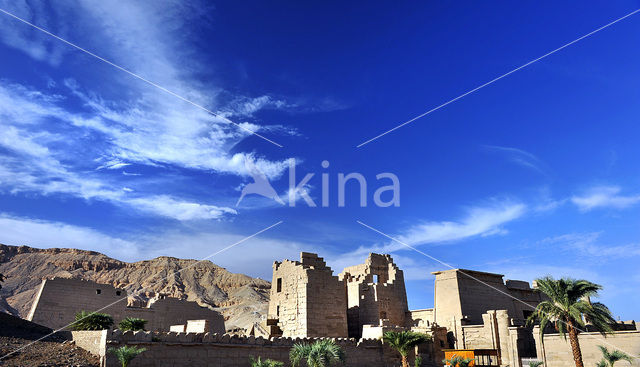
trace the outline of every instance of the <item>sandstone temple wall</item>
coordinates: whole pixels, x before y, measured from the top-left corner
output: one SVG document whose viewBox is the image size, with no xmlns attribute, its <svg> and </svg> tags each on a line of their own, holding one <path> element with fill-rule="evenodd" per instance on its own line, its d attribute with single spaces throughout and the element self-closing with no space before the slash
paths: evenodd
<svg viewBox="0 0 640 367">
<path fill-rule="evenodd" d="M 65 327 L 74 321 L 76 312 L 83 310 L 90 311 L 97 311 L 110 314 L 114 319 L 116 327 L 118 322 L 127 317 L 136 317 L 148 320 L 146 328 L 153 331 L 168 331 L 171 325 L 186 324 L 187 320 L 200 319 L 208 320 L 212 332 L 224 332 L 224 318 L 217 312 L 201 306 L 194 302 L 185 301 L 174 298 L 158 299 L 150 308 L 142 307 L 127 307 L 127 294 L 125 290 L 116 288 L 110 285 L 75 279 L 55 278 L 53 279 L 45 279 L 42 283 L 27 319 L 54 329 Z"/>
<path fill-rule="evenodd" d="M 249 365 L 249 358 L 259 356 L 263 359 L 269 358 L 284 362 L 286 366 L 290 366 L 289 359 L 289 352 L 294 343 L 311 343 L 318 338 L 275 338 L 267 339 L 260 337 L 244 337 L 227 334 L 203 333 L 179 333 L 121 332 L 117 330 L 109 332 L 107 339 L 107 346 L 112 349 L 125 345 L 133 345 L 147 350 L 131 362 L 130 367 L 154 367 L 158 366 L 187 367 L 209 366 L 224 367 L 245 367 Z M 396 366 L 400 364 L 399 355 L 378 340 L 364 340 L 356 341 L 352 339 L 340 338 L 335 340 L 346 353 L 346 366 L 355 367 L 385 367 Z M 112 354 L 108 353 L 103 357 L 104 366 L 111 367 L 119 366 L 118 362 Z"/>
<path fill-rule="evenodd" d="M 393 261 L 390 255 L 383 255 L 371 253 L 363 264 L 347 267 L 339 275 L 339 279 L 345 282 L 347 289 L 347 301 L 349 325 L 349 337 L 360 338 L 364 325 L 378 325 L 382 322 L 387 322 L 391 325 L 405 326 L 407 322 L 408 305 L 403 273 Z"/>
<path fill-rule="evenodd" d="M 489 310 L 506 310 L 515 325 L 523 325 L 527 316 L 541 300 L 540 292 L 530 288 L 528 282 L 507 280 L 503 282 L 503 275 L 462 269 L 433 272 L 436 277 L 434 294 L 434 319 L 436 323 L 449 329 L 458 331 L 462 325 L 478 325 L 483 323 L 483 314 Z"/>
<path fill-rule="evenodd" d="M 597 345 L 606 346 L 610 351 L 614 349 L 619 349 L 634 357 L 635 357 L 631 366 L 640 366 L 640 330 L 627 330 L 625 331 L 617 331 L 605 337 L 598 333 L 594 332 L 585 332 L 579 334 L 579 339 L 583 360 L 584 366 L 595 366 L 597 362 L 602 359 L 602 354 Z M 571 367 L 575 366 L 568 337 L 566 340 L 559 334 L 544 334 L 544 339 L 541 343 L 538 326 L 534 330 L 533 335 L 536 340 L 537 352 L 538 359 L 544 362 L 545 366 L 562 367 Z M 629 363 L 622 361 L 618 365 L 629 366 Z"/>
<path fill-rule="evenodd" d="M 268 319 L 275 323 L 285 337 L 347 337 L 346 292 L 344 283 L 333 275 L 331 268 L 327 266 L 323 259 L 314 254 L 302 252 L 300 262 L 287 260 L 274 263 L 268 315 Z"/>
<path fill-rule="evenodd" d="M 457 343 L 456 349 L 496 349 L 502 366 L 520 366 L 522 360 L 539 360 L 544 362 L 545 366 L 558 367 L 575 367 L 569 342 L 558 334 L 544 334 L 544 341 L 541 340 L 538 326 L 531 328 L 513 325 L 513 321 L 506 310 L 490 310 L 482 315 L 483 323 L 478 325 L 462 325 L 454 335 Z M 618 348 L 633 356 L 640 356 L 640 331 L 636 330 L 636 325 L 632 323 L 621 323 L 615 328 L 626 329 L 607 334 L 606 338 L 599 333 L 591 332 L 579 333 L 579 339 L 585 366 L 594 366 L 603 357 L 597 346 L 602 345 L 612 350 Z M 633 366 L 640 366 L 640 359 L 635 359 Z"/>
</svg>

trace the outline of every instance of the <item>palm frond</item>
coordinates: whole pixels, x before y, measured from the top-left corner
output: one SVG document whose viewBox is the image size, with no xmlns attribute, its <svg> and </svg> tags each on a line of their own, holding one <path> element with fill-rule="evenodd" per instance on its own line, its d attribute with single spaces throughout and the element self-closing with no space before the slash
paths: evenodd
<svg viewBox="0 0 640 367">
<path fill-rule="evenodd" d="M 566 338 L 568 331 L 567 324 L 572 324 L 581 331 L 589 322 L 599 331 L 603 333 L 611 331 L 611 324 L 615 321 L 607 307 L 600 303 L 592 303 L 588 301 L 590 297 L 597 296 L 598 291 L 602 289 L 600 285 L 584 280 L 578 280 L 570 278 L 553 279 L 550 275 L 536 280 L 539 290 L 547 296 L 549 300 L 541 301 L 527 321 L 530 325 L 534 320 L 538 320 L 541 328 L 540 332 L 544 333 L 544 328 L 550 323 L 554 323 L 558 332 Z"/>
<path fill-rule="evenodd" d="M 431 340 L 431 337 L 428 335 L 411 331 L 403 331 L 399 332 L 390 331 L 383 333 L 383 341 L 388 344 L 392 348 L 397 350 L 401 355 L 406 357 L 409 351 L 417 345 L 424 343 Z"/>
<path fill-rule="evenodd" d="M 624 360 L 631 364 L 633 362 L 633 358 L 624 352 L 620 350 L 616 349 L 610 352 L 605 346 L 599 345 L 598 346 L 603 356 L 602 362 L 604 362 L 604 366 L 613 367 L 615 362 Z"/>
<path fill-rule="evenodd" d="M 144 348 L 138 348 L 134 346 L 123 346 L 119 348 L 110 348 L 109 351 L 113 353 L 117 358 L 123 367 L 127 367 L 130 362 L 137 356 L 147 350 Z"/>
<path fill-rule="evenodd" d="M 338 362 L 344 362 L 345 358 L 345 354 L 341 347 L 337 345 L 333 339 L 321 339 L 312 344 L 302 343 L 297 343 L 290 349 L 290 360 L 293 367 L 297 367 L 304 359 L 308 367 L 327 367 Z"/>
</svg>

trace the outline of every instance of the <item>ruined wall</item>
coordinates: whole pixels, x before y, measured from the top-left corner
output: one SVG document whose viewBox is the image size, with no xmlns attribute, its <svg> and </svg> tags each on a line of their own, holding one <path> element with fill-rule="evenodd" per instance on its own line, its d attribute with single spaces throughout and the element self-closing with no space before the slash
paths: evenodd
<svg viewBox="0 0 640 367">
<path fill-rule="evenodd" d="M 178 367 L 207 366 L 230 367 L 248 367 L 250 356 L 273 359 L 284 362 L 286 366 L 290 366 L 289 359 L 289 352 L 294 343 L 301 342 L 311 343 L 315 339 L 302 339 L 280 338 L 265 339 L 261 337 L 242 337 L 226 334 L 129 332 L 112 331 L 107 339 L 108 347 L 119 347 L 125 345 L 133 345 L 148 349 L 131 362 L 130 367 L 142 367 L 169 366 Z M 362 340 L 358 342 L 351 339 L 336 339 L 337 344 L 346 352 L 346 366 L 355 367 L 394 367 L 400 364 L 399 355 L 385 346 L 378 340 Z M 118 362 L 112 354 L 106 354 L 106 367 L 119 367 Z"/>
<path fill-rule="evenodd" d="M 434 322 L 434 308 L 429 309 L 413 310 L 408 311 L 406 318 L 407 322 L 408 322 L 407 327 L 430 327 Z"/>
<path fill-rule="evenodd" d="M 446 327 L 450 330 L 458 330 L 463 324 L 483 324 L 482 315 L 489 310 L 506 310 L 515 325 L 524 325 L 525 317 L 534 308 L 529 308 L 527 304 L 534 307 L 542 300 L 539 292 L 530 288 L 527 282 L 507 280 L 506 285 L 503 281 L 503 275 L 460 269 L 432 272 L 436 277 L 434 291 L 434 319 L 438 324 Z M 520 302 L 510 297 L 514 297 L 524 302 Z"/>
<path fill-rule="evenodd" d="M 379 325 L 382 320 L 388 320 L 390 325 L 404 326 L 408 323 L 406 318 L 408 312 L 407 299 L 403 273 L 393 261 L 390 255 L 383 255 L 371 253 L 363 264 L 345 268 L 343 272 L 338 277 L 346 283 L 347 291 L 348 320 L 349 324 L 349 336 L 359 338 L 362 334 L 362 325 Z"/>
<path fill-rule="evenodd" d="M 607 334 L 606 338 L 599 333 L 591 332 L 579 333 L 579 342 L 581 349 L 584 366 L 595 366 L 597 362 L 602 359 L 602 354 L 597 346 L 602 345 L 606 347 L 611 351 L 614 349 L 619 349 L 635 358 L 631 366 L 640 366 L 640 331 L 636 330 L 630 331 L 617 331 L 612 334 Z M 543 343 L 540 342 L 539 328 L 535 327 L 533 334 L 536 341 L 538 359 L 544 362 L 545 366 L 562 367 L 571 367 L 575 366 L 568 337 L 566 340 L 558 334 L 545 334 Z M 618 362 L 619 365 L 630 366 L 627 362 Z"/>
<path fill-rule="evenodd" d="M 74 321 L 76 312 L 83 310 L 91 311 L 100 310 L 111 315 L 116 320 L 124 319 L 123 312 L 127 304 L 125 291 L 109 285 L 98 284 L 94 282 L 74 279 L 55 278 L 43 280 L 35 300 L 27 317 L 28 320 L 56 329 L 64 327 Z"/>
<path fill-rule="evenodd" d="M 88 351 L 92 354 L 101 358 L 103 358 L 107 352 L 106 348 L 106 344 L 107 336 L 109 332 L 108 330 L 102 330 L 100 331 L 71 331 L 70 339 L 74 341 L 75 345 Z"/>
<path fill-rule="evenodd" d="M 82 310 L 100 312 L 110 314 L 114 319 L 116 327 L 118 322 L 127 317 L 136 317 L 148 320 L 146 328 L 150 330 L 169 330 L 171 325 L 180 324 L 186 324 L 187 320 L 198 319 L 207 319 L 213 332 L 224 332 L 224 319 L 219 313 L 200 306 L 196 303 L 172 298 L 159 299 L 149 308 L 127 307 L 127 294 L 125 290 L 116 288 L 110 285 L 75 279 L 56 278 L 54 279 L 45 279 L 42 283 L 27 319 L 36 323 L 56 329 L 64 327 L 73 322 L 75 318 L 75 313 Z"/>
<path fill-rule="evenodd" d="M 334 276 L 331 270 L 322 259 L 315 254 L 302 252 L 300 262 L 286 260 L 274 263 L 272 285 L 269 305 L 268 318 L 277 324 L 285 337 L 347 337 L 346 292 L 344 283 Z"/>
</svg>

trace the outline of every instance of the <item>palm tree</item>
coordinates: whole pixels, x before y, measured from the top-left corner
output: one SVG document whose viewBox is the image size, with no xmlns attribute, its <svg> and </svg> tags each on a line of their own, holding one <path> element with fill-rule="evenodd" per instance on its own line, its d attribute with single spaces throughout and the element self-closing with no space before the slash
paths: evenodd
<svg viewBox="0 0 640 367">
<path fill-rule="evenodd" d="M 337 345 L 333 339 L 324 339 L 316 341 L 312 344 L 302 343 L 295 343 L 290 352 L 290 358 L 292 366 L 296 367 L 302 360 L 306 360 L 307 367 L 329 367 L 330 365 L 339 361 L 344 363 L 345 357 L 344 351 Z"/>
<path fill-rule="evenodd" d="M 431 340 L 430 336 L 425 334 L 409 331 L 393 332 L 395 331 L 388 331 L 383 334 L 383 341 L 399 352 L 402 358 L 402 367 L 409 367 L 407 356 L 409 352 L 419 344 L 421 344 Z"/>
<path fill-rule="evenodd" d="M 472 358 L 464 358 L 455 354 L 448 360 L 444 358 L 443 362 L 445 365 L 449 365 L 453 367 L 468 367 L 470 363 L 475 360 Z"/>
<path fill-rule="evenodd" d="M 102 330 L 111 328 L 114 322 L 112 317 L 110 315 L 103 313 L 91 312 L 83 311 L 79 311 L 75 316 L 75 322 L 70 326 L 75 330 Z"/>
<path fill-rule="evenodd" d="M 122 367 L 127 367 L 132 360 L 147 349 L 143 348 L 138 348 L 134 346 L 124 346 L 115 349 L 110 347 L 109 351 L 113 353 L 121 364 Z"/>
<path fill-rule="evenodd" d="M 633 358 L 627 354 L 617 349 L 609 352 L 607 348 L 601 345 L 597 346 L 601 351 L 603 355 L 603 359 L 598 363 L 598 366 L 607 367 L 614 367 L 615 362 L 622 360 L 632 363 L 633 362 Z"/>
<path fill-rule="evenodd" d="M 120 321 L 119 325 L 118 325 L 120 330 L 125 331 L 130 330 L 135 331 L 140 330 L 144 330 L 145 325 L 148 321 L 144 319 L 131 317 L 128 317 Z"/>
<path fill-rule="evenodd" d="M 539 319 L 540 327 L 540 333 L 542 334 L 546 326 L 552 323 L 560 334 L 565 337 L 568 333 L 576 367 L 584 367 L 578 337 L 579 330 L 585 327 L 587 321 L 603 334 L 612 331 L 611 324 L 615 322 L 608 308 L 604 305 L 597 302 L 591 303 L 589 298 L 597 295 L 602 286 L 583 280 L 578 280 L 569 278 L 555 279 L 551 277 L 545 277 L 536 280 L 538 287 L 548 298 L 538 304 L 535 310 L 526 321 L 530 324 Z"/>
<path fill-rule="evenodd" d="M 262 361 L 260 356 L 259 355 L 257 359 L 252 356 L 250 356 L 250 366 L 253 367 L 281 367 L 285 364 L 283 362 L 270 359 L 263 360 Z"/>
</svg>

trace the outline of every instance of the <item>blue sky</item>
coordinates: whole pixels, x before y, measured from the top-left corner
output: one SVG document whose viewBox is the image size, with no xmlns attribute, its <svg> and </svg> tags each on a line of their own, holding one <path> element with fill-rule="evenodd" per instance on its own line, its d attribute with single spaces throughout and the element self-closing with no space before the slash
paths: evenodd
<svg viewBox="0 0 640 367">
<path fill-rule="evenodd" d="M 410 308 L 432 307 L 434 271 L 445 267 L 358 224 L 359 220 L 453 266 L 506 274 L 506 278 L 530 280 L 546 275 L 586 278 L 605 286 L 601 299 L 622 319 L 638 319 L 640 246 L 639 104 L 640 92 L 640 15 L 636 14 L 499 81 L 358 149 L 358 144 L 639 8 L 640 2 L 424 2 L 411 4 L 322 2 L 318 3 L 222 2 L 183 4 L 179 2 L 146 3 L 74 1 L 51 3 L 0 1 L 1 7 L 215 113 L 208 113 L 2 13 L 0 19 L 0 241 L 5 244 L 92 249 L 129 262 L 164 255 L 200 259 L 282 220 L 279 225 L 211 259 L 233 271 L 270 279 L 271 261 L 296 257 L 301 250 L 321 253 L 337 273 L 345 266 L 361 263 L 370 251 L 390 251 L 406 275 Z M 307 173 L 315 173 L 305 190 L 319 205 L 322 195 L 321 173 L 329 177 L 329 207 L 309 207 L 298 194 L 295 208 L 253 194 L 235 206 L 243 186 L 252 182 L 244 162 L 250 160 L 269 177 L 276 192 L 286 199 L 290 157 L 296 160 L 297 182 Z M 382 172 L 394 173 L 400 181 L 400 206 L 372 206 L 374 192 L 389 182 L 375 179 Z M 360 207 L 358 185 L 348 183 L 344 208 L 337 205 L 338 174 L 357 172 L 366 177 L 368 206 Z M 283 146 L 278 146 L 249 133 L 247 128 Z"/>
</svg>

